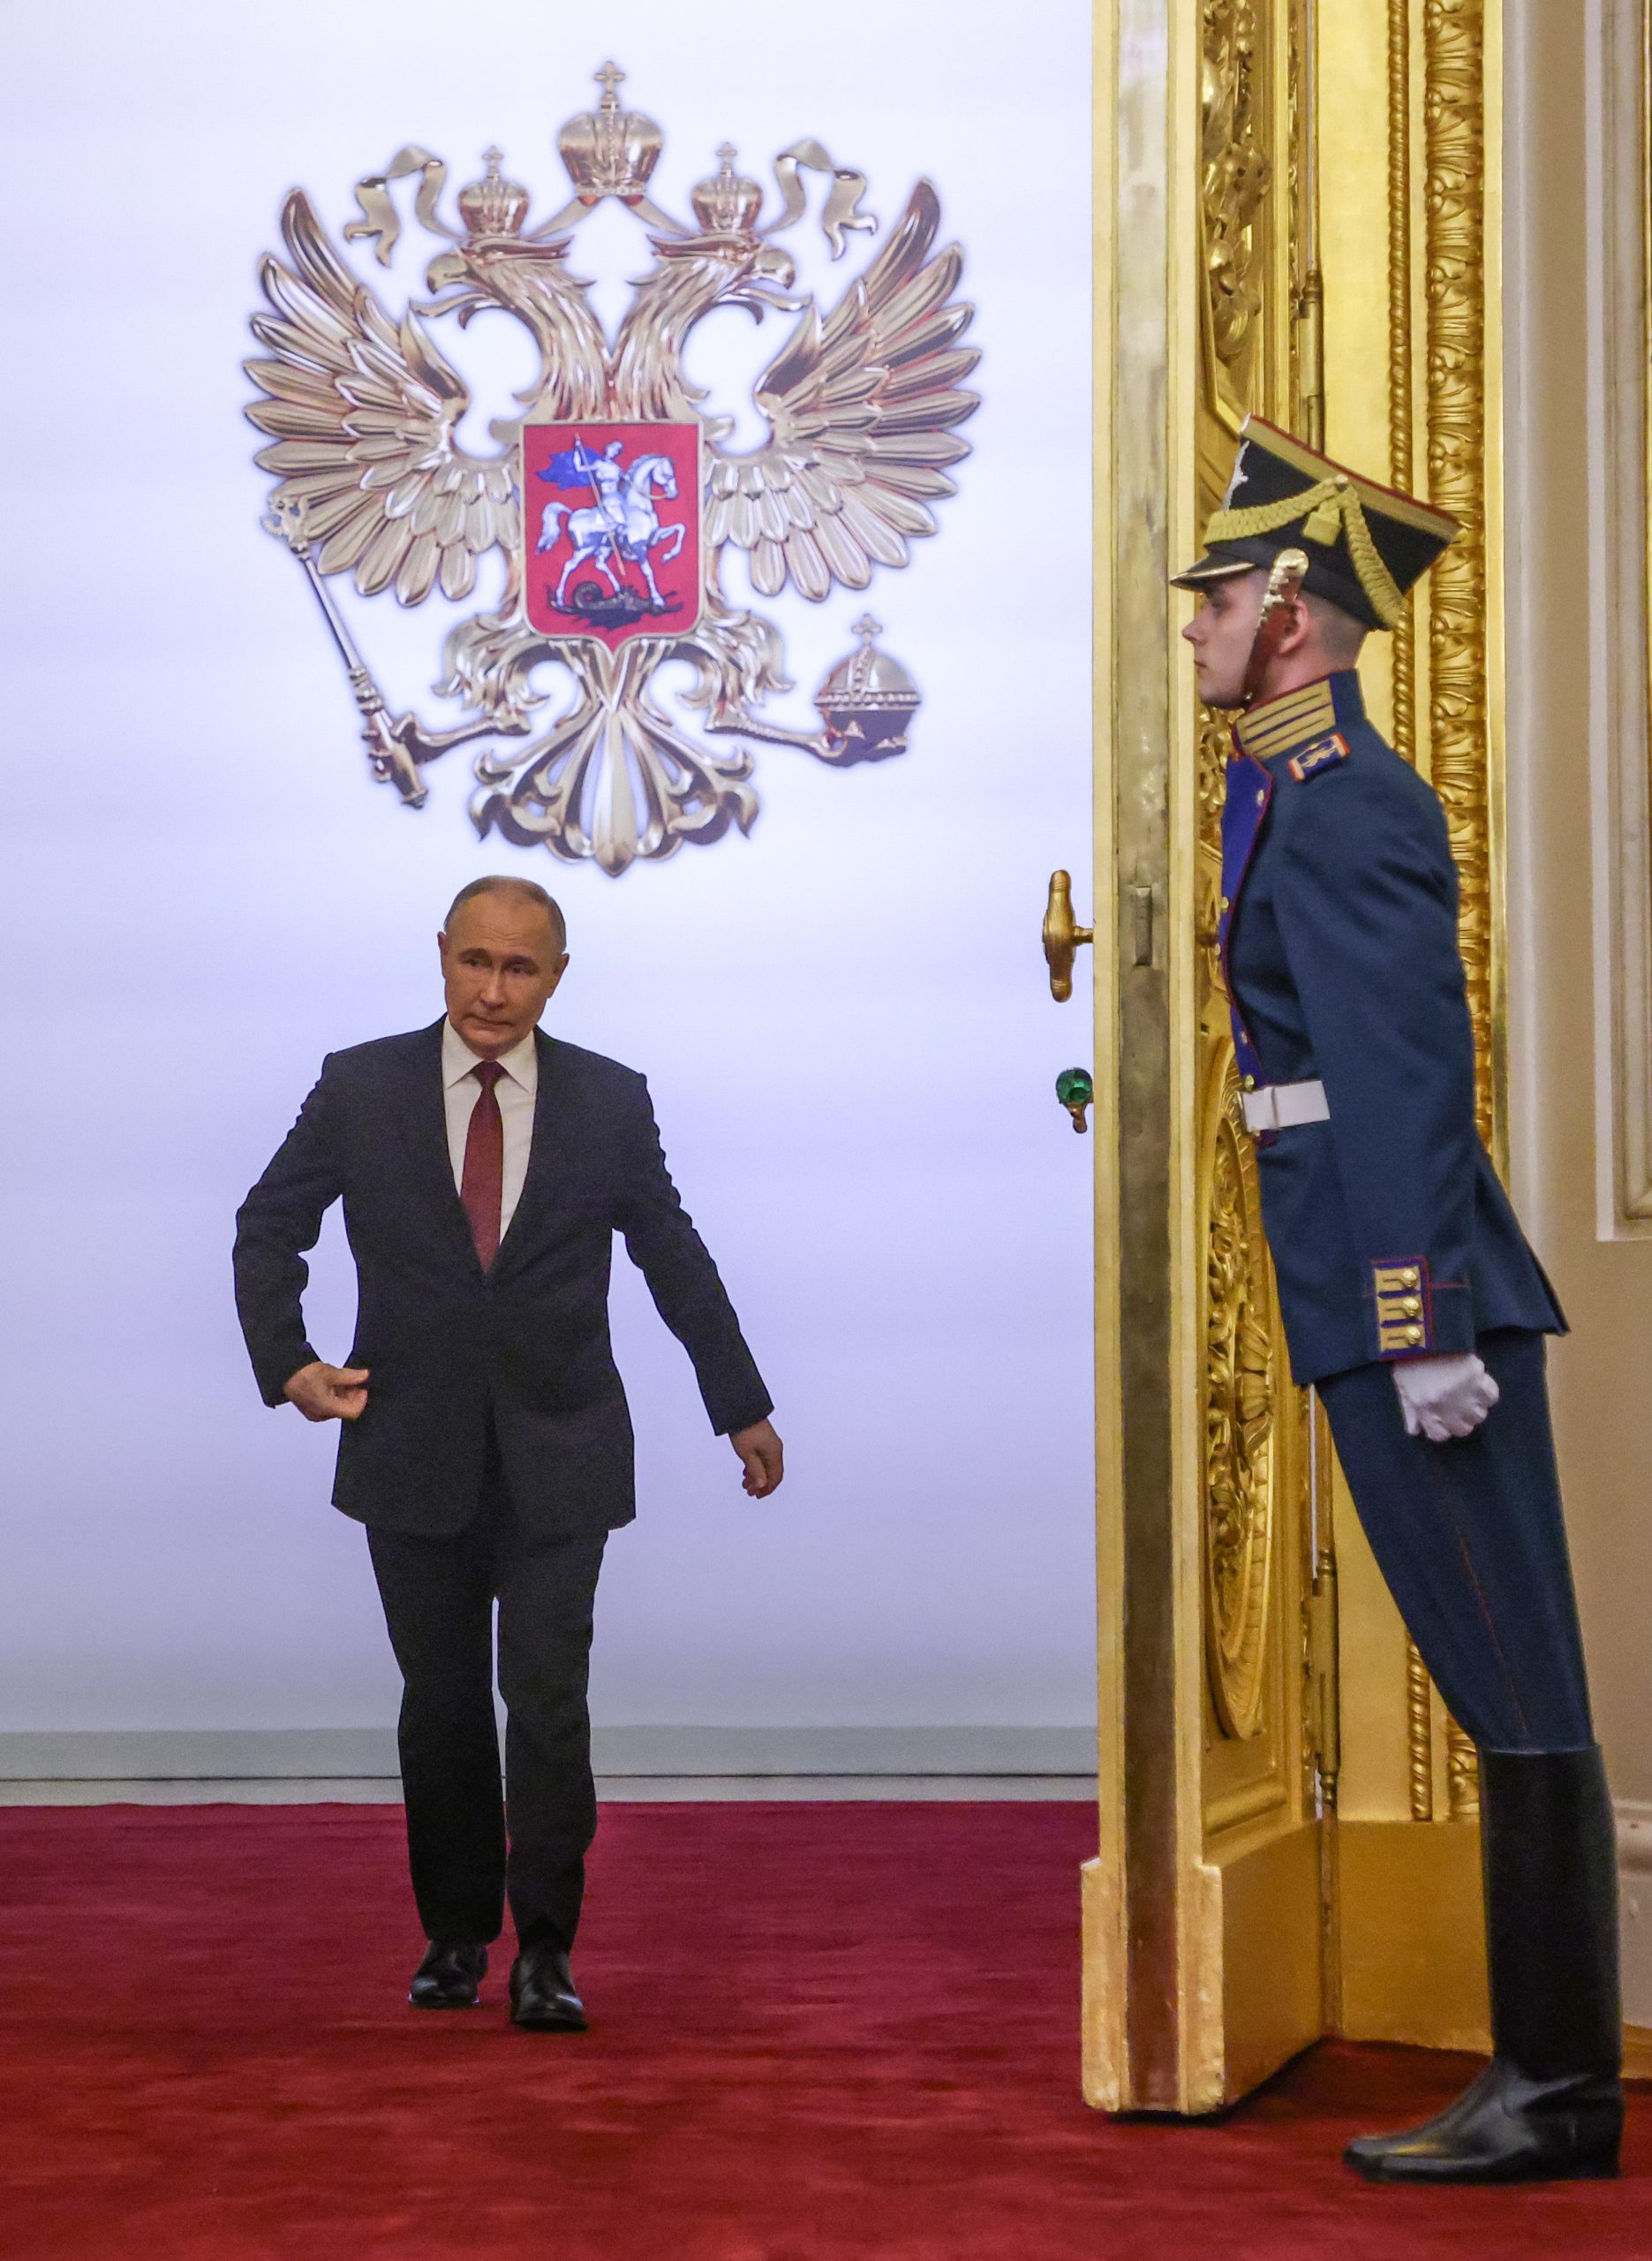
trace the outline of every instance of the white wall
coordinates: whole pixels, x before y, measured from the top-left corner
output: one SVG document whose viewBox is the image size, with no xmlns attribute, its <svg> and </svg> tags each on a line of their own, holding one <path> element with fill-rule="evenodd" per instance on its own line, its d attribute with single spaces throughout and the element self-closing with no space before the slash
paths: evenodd
<svg viewBox="0 0 1652 2261">
<path fill-rule="evenodd" d="M 863 0 L 811 11 L 737 0 L 712 13 L 637 0 L 595 33 L 588 11 L 510 0 L 468 15 L 421 0 L 295 0 L 279 11 L 74 0 L 8 22 L 5 670 L 0 941 L 4 1013 L 0 1730 L 372 1725 L 392 1716 L 395 1691 L 359 1531 L 327 1505 L 335 1436 L 259 1406 L 235 1327 L 227 1263 L 232 1214 L 330 1047 L 425 1022 L 441 1010 L 432 934 L 454 888 L 483 870 L 516 869 L 551 885 L 568 910 L 575 961 L 547 1025 L 648 1070 L 676 1175 L 722 1268 L 775 1397 L 792 1472 L 773 1504 L 747 1503 L 677 1350 L 622 1259 L 615 1335 L 638 1425 L 642 1519 L 613 1544 L 600 1609 L 595 1710 L 607 1722 L 1073 1723 L 1093 1708 L 1089 1156 L 1052 1098 L 1055 1070 L 1085 1056 L 1087 1017 L 1045 992 L 1036 930 L 1051 866 L 1082 865 L 1089 829 L 1087 11 L 1051 0 L 1001 10 Z M 923 170 L 967 250 L 985 398 L 942 534 L 871 598 L 926 698 L 905 760 L 841 775 L 778 749 L 761 755 L 757 833 L 612 880 L 472 836 L 463 751 L 439 766 L 419 814 L 366 778 L 343 681 L 294 563 L 264 534 L 239 358 L 283 192 L 302 182 L 335 228 L 351 215 L 352 182 L 411 140 L 447 155 L 456 185 L 494 139 L 544 216 L 563 197 L 554 131 L 588 101 L 608 39 L 668 140 L 655 187 L 676 208 L 726 134 L 751 171 L 804 132 L 864 170 L 886 228 Z M 439 604 L 404 620 L 384 599 L 353 613 L 371 660 L 433 720 Z M 819 609 L 782 600 L 798 715 L 864 601 L 844 592 Z M 318 1259 L 313 1333 L 325 1356 L 348 1343 L 348 1261 L 335 1233 Z M 579 258 L 622 280 L 645 264 L 642 231 L 610 207 L 581 235 Z M 723 376 L 766 361 L 781 330 L 725 348 Z M 442 337 L 467 369 L 486 348 Z"/>
<path fill-rule="evenodd" d="M 1612 1204 L 1613 1083 L 1629 1063 L 1597 999 L 1618 987 L 1612 874 L 1627 852 L 1610 783 L 1644 726 L 1626 701 L 1645 696 L 1641 573 L 1631 563 L 1645 505 L 1636 360 L 1642 322 L 1637 268 L 1644 182 L 1635 124 L 1641 98 L 1641 31 L 1633 0 L 1598 0 L 1572 11 L 1520 0 L 1509 15 L 1507 102 L 1509 608 L 1508 775 L 1512 1176 L 1521 1214 L 1555 1280 L 1574 1331 L 1550 1352 L 1556 1429 L 1595 1717 L 1620 1822 L 1625 2015 L 1652 2025 L 1652 1747 L 1645 1599 L 1652 1559 L 1644 1473 L 1652 1448 L 1652 1242 L 1609 1233 Z"/>
</svg>

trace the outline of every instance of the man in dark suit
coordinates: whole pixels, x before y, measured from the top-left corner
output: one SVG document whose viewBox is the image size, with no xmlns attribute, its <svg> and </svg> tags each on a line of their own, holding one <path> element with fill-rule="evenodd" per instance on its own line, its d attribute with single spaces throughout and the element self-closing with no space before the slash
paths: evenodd
<svg viewBox="0 0 1652 2261">
<path fill-rule="evenodd" d="M 1565 1324 L 1481 1142 L 1476 1123 L 1475 1045 L 1459 949 L 1457 874 L 1440 800 L 1368 720 L 1354 664 L 1366 632 L 1395 625 L 1409 589 L 1459 530 L 1448 517 L 1366 480 L 1255 418 L 1247 424 L 1227 499 L 1206 528 L 1206 555 L 1178 578 L 1206 599 L 1187 630 L 1205 702 L 1240 710 L 1226 781 L 1218 948 L 1294 1380 L 1317 1385 L 1352 1495 L 1380 1567 L 1446 1704 L 1478 1746 L 1494 2058 L 1467 2094 L 1424 2127 L 1354 2143 L 1348 2162 L 1371 2180 L 1435 2182 L 1597 2175 L 1616 2171 L 1622 2118 L 1614 1822 L 1591 1714 L 1548 1410 L 1543 1338 Z"/>
<path fill-rule="evenodd" d="M 666 1166 L 644 1078 L 624 1066 L 539 1032 L 536 1024 L 568 964 L 562 911 L 537 884 L 488 877 L 459 892 L 439 938 L 447 1013 L 434 1026 L 329 1054 L 296 1123 L 239 1211 L 234 1260 L 238 1310 L 264 1402 L 343 1424 L 333 1502 L 363 1524 L 404 1690 L 398 1730 L 413 1889 L 428 1943 L 410 1996 L 421 2008 L 474 2005 L 508 1894 L 519 1947 L 509 1984 L 513 2020 L 535 2030 L 583 2030 L 586 2018 L 569 1967 L 596 1819 L 586 1690 L 594 1596 L 607 1532 L 634 1516 L 632 1431 L 607 1325 L 612 1234 L 621 1231 L 663 1318 L 690 1354 L 713 1429 L 730 1437 L 751 1497 L 772 1494 L 784 1472 L 770 1401 L 711 1259 L 683 1210 Z M 358 1329 L 345 1367 L 321 1361 L 306 1337 L 300 1299 L 325 1211 L 340 1198 L 359 1281 Z M 494 1602 L 498 1602 L 498 1682 L 506 1709 L 507 1832 L 492 1695 Z"/>
</svg>

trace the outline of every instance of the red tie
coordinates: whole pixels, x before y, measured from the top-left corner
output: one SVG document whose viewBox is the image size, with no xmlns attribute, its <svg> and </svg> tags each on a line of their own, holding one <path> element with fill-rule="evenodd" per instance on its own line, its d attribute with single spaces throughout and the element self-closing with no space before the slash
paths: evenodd
<svg viewBox="0 0 1652 2261">
<path fill-rule="evenodd" d="M 484 1272 L 489 1269 L 496 1255 L 501 1236 L 503 1168 L 503 1129 L 501 1111 L 494 1087 L 505 1071 L 497 1061 L 484 1061 L 471 1071 L 481 1087 L 468 1123 L 461 1184 L 461 1200 L 468 1219 L 477 1255 Z"/>
</svg>

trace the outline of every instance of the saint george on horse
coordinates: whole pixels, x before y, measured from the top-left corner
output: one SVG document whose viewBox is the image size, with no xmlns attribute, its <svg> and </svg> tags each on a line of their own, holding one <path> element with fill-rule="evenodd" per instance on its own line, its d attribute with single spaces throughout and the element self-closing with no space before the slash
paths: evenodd
<svg viewBox="0 0 1652 2261">
<path fill-rule="evenodd" d="M 557 501 L 546 504 L 536 548 L 542 554 L 554 549 L 562 535 L 563 518 L 573 549 L 561 573 L 554 601 L 559 609 L 567 609 L 566 593 L 574 571 L 585 562 L 594 563 L 617 598 L 623 591 L 616 569 L 629 560 L 640 567 L 654 611 L 668 609 L 654 578 L 649 552 L 662 544 L 662 563 L 677 556 L 687 535 L 683 525 L 663 526 L 654 507 L 653 495 L 674 500 L 678 491 L 677 473 L 669 458 L 662 454 L 644 454 L 629 470 L 622 466 L 622 442 L 615 440 L 600 456 L 582 442 L 557 455 L 539 476 L 563 488 L 584 487 L 594 491 L 598 500 L 590 507 L 574 510 Z"/>
</svg>

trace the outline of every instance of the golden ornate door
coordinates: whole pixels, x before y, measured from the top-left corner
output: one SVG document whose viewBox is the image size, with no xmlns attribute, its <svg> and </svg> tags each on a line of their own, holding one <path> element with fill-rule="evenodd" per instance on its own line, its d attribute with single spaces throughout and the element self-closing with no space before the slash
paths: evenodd
<svg viewBox="0 0 1652 2261">
<path fill-rule="evenodd" d="M 1464 936 L 1491 1129 L 1498 1071 L 1497 682 L 1495 353 L 1496 0 L 1106 0 L 1098 9 L 1098 663 L 1096 877 L 1101 1851 L 1085 1872 L 1086 2091 L 1098 2105 L 1201 2111 L 1231 2100 L 1325 2031 L 1462 2043 L 1483 2024 L 1471 1754 L 1444 1717 L 1362 1544 L 1314 1400 L 1291 1385 L 1215 953 L 1226 720 L 1197 710 L 1176 635 L 1186 609 L 1165 585 L 1226 486 L 1241 418 L 1252 410 L 1456 512 L 1467 531 L 1425 596 L 1364 672 L 1374 713 L 1443 792 L 1464 877 Z"/>
<path fill-rule="evenodd" d="M 1221 876 L 1220 815 L 1230 735 L 1228 717 L 1197 711 L 1197 785 L 1194 868 L 1198 1115 L 1196 1152 L 1203 1493 L 1201 1612 L 1205 1665 L 1201 1793 L 1203 1862 L 1220 1881 L 1224 2095 L 1241 2093 L 1326 2028 L 1322 1911 L 1329 1898 L 1328 1837 L 1318 1825 L 1335 1725 L 1333 1645 L 1311 1638 L 1335 1630 L 1314 1596 L 1331 1593 L 1331 1553 L 1315 1545 L 1326 1503 L 1308 1400 L 1294 1390 L 1262 1226 L 1254 1146 L 1246 1132 L 1216 945 Z M 1197 260 L 1199 343 L 1195 414 L 1195 520 L 1202 525 L 1226 490 L 1242 418 L 1251 410 L 1316 441 L 1322 434 L 1309 52 L 1308 0 L 1204 0 L 1200 56 Z"/>
</svg>

